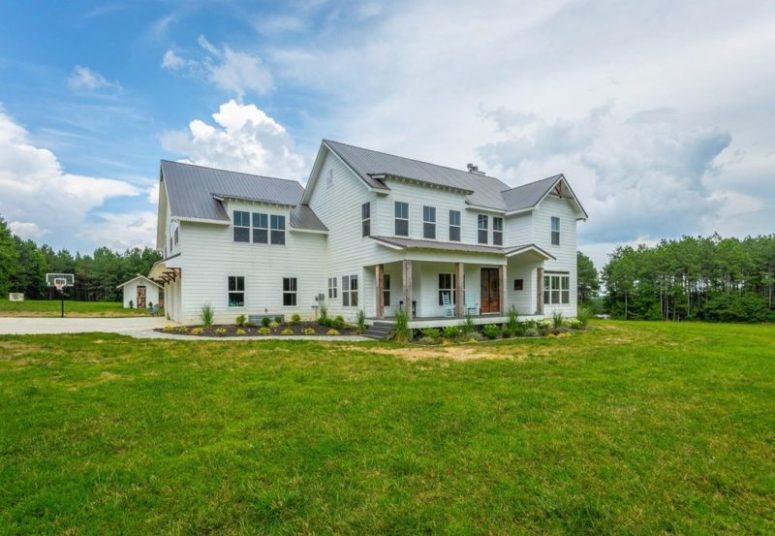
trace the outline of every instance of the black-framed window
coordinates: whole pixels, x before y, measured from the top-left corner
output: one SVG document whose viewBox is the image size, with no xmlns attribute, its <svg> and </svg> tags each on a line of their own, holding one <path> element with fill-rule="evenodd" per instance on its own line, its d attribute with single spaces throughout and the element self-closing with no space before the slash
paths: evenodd
<svg viewBox="0 0 775 536">
<path fill-rule="evenodd" d="M 429 206 L 423 206 L 423 234 L 424 238 L 429 239 L 436 239 L 436 208 Z"/>
<path fill-rule="evenodd" d="M 285 245 L 285 215 L 271 215 L 270 219 L 271 227 L 271 243 L 274 244 Z"/>
<path fill-rule="evenodd" d="M 569 304 L 570 300 L 570 279 L 569 275 L 556 274 L 544 275 L 544 304 Z"/>
<path fill-rule="evenodd" d="M 337 277 L 328 278 L 328 299 L 336 299 L 338 296 L 337 281 Z"/>
<path fill-rule="evenodd" d="M 361 208 L 362 230 L 362 236 L 365 237 L 370 236 L 370 226 L 371 216 L 370 212 L 371 202 L 367 202 L 362 204 Z"/>
<path fill-rule="evenodd" d="M 461 212 L 456 210 L 449 210 L 449 241 L 461 241 Z"/>
<path fill-rule="evenodd" d="M 395 226 L 395 235 L 400 236 L 409 236 L 409 207 L 408 203 L 396 201 L 394 204 Z"/>
<path fill-rule="evenodd" d="M 523 279 L 514 279 L 513 290 L 516 291 L 522 291 L 524 288 L 524 283 Z"/>
<path fill-rule="evenodd" d="M 493 245 L 503 245 L 503 217 L 493 217 Z"/>
<path fill-rule="evenodd" d="M 484 214 L 478 214 L 477 218 L 478 236 L 478 242 L 482 244 L 488 244 L 488 216 Z"/>
<path fill-rule="evenodd" d="M 234 242 L 250 242 L 250 213 L 245 211 L 233 211 Z"/>
<path fill-rule="evenodd" d="M 551 244 L 555 246 L 560 246 L 560 217 L 551 216 Z"/>
<path fill-rule="evenodd" d="M 228 307 L 243 307 L 245 302 L 245 280 L 244 276 L 228 276 Z"/>
<path fill-rule="evenodd" d="M 444 305 L 444 295 L 448 295 L 450 300 L 449 304 L 452 305 L 456 304 L 456 274 L 450 273 L 440 273 L 438 279 L 438 303 L 440 306 Z"/>
<path fill-rule="evenodd" d="M 267 214 L 263 213 L 252 213 L 253 241 L 255 243 L 267 244 L 269 237 L 269 218 Z"/>
<path fill-rule="evenodd" d="M 342 276 L 342 305 L 356 307 L 358 306 L 358 275 Z"/>
<path fill-rule="evenodd" d="M 391 283 L 390 274 L 383 274 L 383 296 L 384 306 L 390 306 L 390 299 L 391 289 L 390 287 Z"/>
<path fill-rule="evenodd" d="M 283 278 L 283 306 L 297 306 L 297 278 L 293 278 Z"/>
</svg>

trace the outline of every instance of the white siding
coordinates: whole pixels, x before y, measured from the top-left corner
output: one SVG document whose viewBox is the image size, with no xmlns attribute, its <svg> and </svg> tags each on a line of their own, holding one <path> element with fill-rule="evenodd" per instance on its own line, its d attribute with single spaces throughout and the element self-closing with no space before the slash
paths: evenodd
<svg viewBox="0 0 775 536">
<path fill-rule="evenodd" d="M 123 287 L 123 308 L 130 308 L 130 300 L 132 303 L 132 308 L 137 308 L 138 304 L 137 293 L 137 286 L 145 286 L 146 290 L 146 308 L 150 303 L 155 305 L 159 303 L 159 287 L 142 279 L 140 280 L 133 281 Z"/>
</svg>

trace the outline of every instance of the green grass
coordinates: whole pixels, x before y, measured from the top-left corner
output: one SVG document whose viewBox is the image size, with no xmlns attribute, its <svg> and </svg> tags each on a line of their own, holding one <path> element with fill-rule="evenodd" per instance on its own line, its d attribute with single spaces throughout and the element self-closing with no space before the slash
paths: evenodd
<svg viewBox="0 0 775 536">
<path fill-rule="evenodd" d="M 122 302 L 96 302 L 74 301 L 65 299 L 65 317 L 110 317 L 133 316 L 144 316 L 148 314 L 146 310 L 140 309 L 124 309 Z M 0 299 L 0 317 L 16 316 L 21 317 L 31 316 L 40 317 L 60 317 L 60 300 L 26 300 L 22 302 L 11 302 L 6 299 Z"/>
<path fill-rule="evenodd" d="M 775 329 L 771 326 L 593 322 L 589 332 L 566 337 L 408 350 L 384 343 L 345 344 L 285 341 L 241 342 L 138 340 L 110 335 L 0 337 L 0 533 L 222 533 L 609 533 L 775 533 Z"/>
</svg>

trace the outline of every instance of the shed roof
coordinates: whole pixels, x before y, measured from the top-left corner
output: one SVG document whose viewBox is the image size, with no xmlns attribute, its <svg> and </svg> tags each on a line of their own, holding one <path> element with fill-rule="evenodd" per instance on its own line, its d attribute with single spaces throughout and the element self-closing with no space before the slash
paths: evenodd
<svg viewBox="0 0 775 536">
<path fill-rule="evenodd" d="M 119 284 L 116 288 L 122 288 L 138 280 L 142 280 L 155 286 L 161 288 L 159 284 L 145 276 L 141 274 L 137 274 L 135 277 L 123 283 Z"/>
</svg>

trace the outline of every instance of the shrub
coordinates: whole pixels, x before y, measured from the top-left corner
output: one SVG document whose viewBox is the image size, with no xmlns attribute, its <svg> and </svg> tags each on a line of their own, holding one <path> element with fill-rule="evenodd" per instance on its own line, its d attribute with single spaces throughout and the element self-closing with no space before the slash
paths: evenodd
<svg viewBox="0 0 775 536">
<path fill-rule="evenodd" d="M 274 317 L 274 320 L 278 325 L 283 323 L 284 319 L 282 315 L 279 315 Z"/>
<path fill-rule="evenodd" d="M 181 334 L 188 334 L 189 332 L 189 328 L 185 326 L 179 326 L 175 328 L 175 332 Z"/>
<path fill-rule="evenodd" d="M 535 327 L 530 327 L 526 328 L 523 335 L 526 337 L 536 337 L 540 336 L 539 330 Z"/>
<path fill-rule="evenodd" d="M 508 319 L 505 327 L 511 332 L 514 333 L 518 330 L 519 324 L 519 318 L 518 313 L 513 305 L 509 311 L 508 315 Z"/>
<path fill-rule="evenodd" d="M 500 335 L 500 330 L 497 325 L 493 324 L 488 324 L 483 327 L 482 331 L 483 335 L 489 339 L 495 339 Z"/>
<path fill-rule="evenodd" d="M 515 332 L 510 328 L 507 326 L 502 329 L 501 334 L 503 338 L 511 338 L 515 336 Z"/>
<path fill-rule="evenodd" d="M 308 336 L 317 334 L 315 329 L 311 327 L 308 327 L 303 330 L 304 335 L 308 335 Z"/>
<path fill-rule="evenodd" d="M 582 321 L 577 318 L 573 318 L 565 321 L 565 326 L 566 326 L 571 329 L 579 330 L 584 328 L 584 323 L 583 325 Z"/>
<path fill-rule="evenodd" d="M 262 327 L 258 329 L 259 336 L 260 335 L 267 335 L 271 334 L 271 331 L 269 327 L 263 326 Z"/>
<path fill-rule="evenodd" d="M 301 320 L 300 314 L 294 313 L 291 318 L 291 324 L 298 324 Z"/>
<path fill-rule="evenodd" d="M 244 327 L 246 320 L 246 318 L 244 314 L 240 314 L 242 315 L 237 316 L 235 320 L 235 322 L 236 326 L 240 327 Z"/>
<path fill-rule="evenodd" d="M 439 329 L 435 328 L 424 328 L 422 331 L 423 338 L 428 338 L 434 341 L 440 337 L 441 333 Z"/>
<path fill-rule="evenodd" d="M 358 333 L 363 333 L 366 329 L 366 321 L 365 312 L 362 310 L 358 310 L 357 315 L 356 324 Z"/>
<path fill-rule="evenodd" d="M 214 311 L 211 305 L 209 303 L 202 306 L 201 310 L 200 317 L 204 326 L 208 327 L 212 326 L 214 318 Z"/>
<path fill-rule="evenodd" d="M 394 339 L 399 342 L 406 342 L 411 340 L 412 333 L 409 329 L 408 324 L 408 316 L 405 310 L 400 310 L 395 314 L 396 325 L 394 335 Z"/>
<path fill-rule="evenodd" d="M 282 335 L 293 335 L 295 334 L 294 330 L 290 327 L 285 327 L 281 332 Z"/>
<path fill-rule="evenodd" d="M 458 338 L 460 334 L 460 328 L 456 326 L 448 326 L 443 329 L 443 337 L 446 339 L 453 340 Z"/>
<path fill-rule="evenodd" d="M 321 306 L 320 309 L 320 314 L 318 319 L 318 323 L 323 326 L 327 326 L 328 324 L 328 316 L 327 309 L 325 306 Z"/>
<path fill-rule="evenodd" d="M 217 328 L 214 330 L 214 334 L 218 336 L 225 336 L 227 332 L 228 331 L 224 328 Z"/>
<path fill-rule="evenodd" d="M 558 329 L 562 327 L 563 323 L 563 316 L 561 312 L 555 312 L 553 313 L 552 318 L 552 326 L 554 329 Z"/>
<path fill-rule="evenodd" d="M 340 330 L 344 328 L 346 324 L 344 318 L 340 315 L 335 317 L 331 323 L 331 327 L 337 330 Z"/>
<path fill-rule="evenodd" d="M 130 300 L 129 303 L 129 307 L 130 309 L 134 309 L 134 304 L 133 300 Z"/>
<path fill-rule="evenodd" d="M 171 333 L 175 332 L 176 327 L 171 325 L 167 325 L 162 328 L 163 333 L 164 332 L 167 333 Z"/>
<path fill-rule="evenodd" d="M 477 331 L 474 330 L 466 336 L 467 341 L 470 342 L 475 342 L 480 341 L 484 338 L 482 334 Z"/>
<path fill-rule="evenodd" d="M 337 329 L 333 328 L 331 328 L 325 333 L 330 336 L 334 336 L 339 335 L 339 331 Z"/>
<path fill-rule="evenodd" d="M 243 336 L 247 334 L 247 333 L 244 329 L 238 328 L 240 329 L 236 329 L 235 334 L 239 336 Z"/>
<path fill-rule="evenodd" d="M 196 328 L 192 328 L 189 333 L 192 335 L 196 335 L 198 336 L 203 334 L 204 330 L 203 328 L 199 327 L 194 327 Z"/>
<path fill-rule="evenodd" d="M 275 320 L 271 320 L 268 326 L 268 327 L 274 329 L 279 327 L 280 323 Z"/>
<path fill-rule="evenodd" d="M 588 322 L 592 315 L 592 310 L 587 306 L 578 307 L 576 319 L 580 322 L 582 328 L 587 326 Z"/>
<path fill-rule="evenodd" d="M 418 344 L 425 345 L 431 345 L 436 344 L 437 340 L 433 338 L 424 336 L 423 336 L 416 340 L 417 345 Z"/>
<path fill-rule="evenodd" d="M 265 316 L 266 317 L 262 317 L 261 322 L 262 326 L 265 327 L 269 327 L 271 320 L 270 318 Z"/>
<path fill-rule="evenodd" d="M 147 307 L 148 309 L 152 309 L 153 307 L 153 302 L 149 301 Z"/>
<path fill-rule="evenodd" d="M 475 331 L 475 326 L 471 314 L 467 312 L 465 319 L 462 329 L 463 335 L 469 335 Z"/>
</svg>

